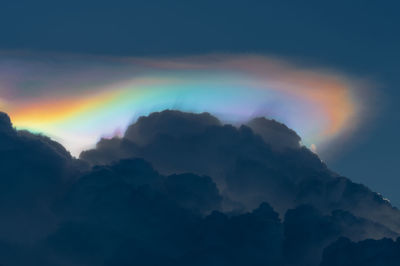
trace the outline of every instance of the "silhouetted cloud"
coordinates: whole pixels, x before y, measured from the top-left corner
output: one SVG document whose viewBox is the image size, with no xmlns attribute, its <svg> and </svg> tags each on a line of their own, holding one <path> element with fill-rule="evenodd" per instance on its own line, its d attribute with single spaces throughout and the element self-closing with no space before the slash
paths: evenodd
<svg viewBox="0 0 400 266">
<path fill-rule="evenodd" d="M 81 159 L 93 164 L 107 164 L 120 158 L 140 157 L 151 162 L 157 170 L 164 174 L 182 173 L 189 172 L 212 177 L 225 198 L 223 205 L 225 210 L 241 207 L 250 211 L 264 201 L 269 203 L 282 215 L 290 208 L 303 204 L 310 204 L 324 212 L 330 212 L 336 209 L 348 210 L 358 216 L 383 224 L 394 231 L 400 232 L 400 213 L 378 194 L 374 193 L 364 186 L 355 183 L 330 171 L 317 155 L 299 144 L 300 139 L 296 133 L 279 123 L 262 118 L 253 120 L 249 124 L 256 132 L 246 126 L 235 127 L 222 124 L 208 114 L 186 114 L 176 111 L 166 111 L 141 118 L 126 131 L 142 132 L 143 136 L 148 136 L 144 142 L 139 133 L 131 134 L 126 133 L 124 138 L 102 139 L 97 145 L 96 149 L 82 152 Z"/>
<path fill-rule="evenodd" d="M 221 125 L 221 122 L 216 118 L 207 113 L 195 114 L 171 110 L 167 110 L 162 112 L 155 112 L 146 117 L 140 117 L 137 122 L 128 127 L 124 135 L 126 139 L 130 140 L 139 145 L 145 145 L 150 143 L 156 139 L 159 135 L 166 135 L 174 137 L 180 137 L 192 134 L 198 134 L 204 131 L 207 127 L 215 125 Z"/>
<path fill-rule="evenodd" d="M 335 210 L 329 215 L 325 215 L 310 205 L 302 205 L 294 209 L 287 211 L 284 221 L 285 238 L 284 247 L 284 253 L 285 261 L 290 265 L 319 265 L 323 250 L 328 245 L 340 237 L 348 237 L 354 240 L 359 240 L 369 238 L 374 238 L 379 239 L 383 237 L 389 237 L 396 238 L 398 234 L 379 224 L 375 223 L 363 218 L 356 217 L 348 212 L 340 210 Z"/>
<path fill-rule="evenodd" d="M 215 184 L 210 177 L 203 176 L 199 176 L 192 174 L 181 174 L 177 175 L 175 174 L 167 177 L 162 186 L 162 191 L 168 195 L 170 199 L 174 200 L 178 205 L 186 209 L 201 213 L 205 213 L 214 210 L 219 210 L 221 206 L 222 198 Z"/>
<path fill-rule="evenodd" d="M 24 241 L 27 239 L 33 241 L 38 238 L 43 234 L 54 229 L 56 221 L 50 210 L 52 201 L 64 190 L 67 183 L 73 181 L 84 164 L 72 158 L 68 152 L 59 144 L 44 136 L 34 135 L 25 131 L 17 131 L 13 129 L 9 117 L 5 114 L 0 112 L 0 210 L 2 214 L 2 219 L 0 219 L 0 230 L 1 240 L 8 240 L 14 242 Z"/>
<path fill-rule="evenodd" d="M 102 139 L 94 150 L 83 152 L 80 160 L 75 159 L 59 144 L 44 136 L 15 130 L 6 114 L 0 113 L 0 209 L 2 216 L 0 223 L 0 263 L 7 265 L 173 265 L 225 265 L 318 266 L 322 258 L 326 266 L 342 264 L 326 264 L 333 257 L 339 256 L 358 263 L 346 250 L 365 250 L 352 242 L 334 242 L 342 236 L 358 242 L 367 238 L 397 238 L 399 231 L 399 212 L 379 195 L 330 171 L 314 153 L 299 145 L 299 138 L 295 132 L 274 121 L 259 118 L 249 123 L 254 127 L 224 125 L 209 114 L 189 114 L 176 111 L 166 111 L 141 118 L 127 130 L 124 138 Z M 385 261 L 393 254 L 393 245 L 399 241 L 384 246 L 377 254 Z"/>
<path fill-rule="evenodd" d="M 388 266 L 395 266 L 399 265 L 400 259 L 400 237 L 396 241 L 387 238 L 379 240 L 373 240 L 369 239 L 355 243 L 346 238 L 341 238 L 325 249 L 321 266 L 379 266 L 383 265 Z"/>
<path fill-rule="evenodd" d="M 301 139 L 296 132 L 290 129 L 285 125 L 274 120 L 270 120 L 263 117 L 255 118 L 248 122 L 246 125 L 250 127 L 255 133 L 260 135 L 266 143 L 270 144 L 274 149 L 281 150 L 287 148 L 299 148 Z"/>
</svg>

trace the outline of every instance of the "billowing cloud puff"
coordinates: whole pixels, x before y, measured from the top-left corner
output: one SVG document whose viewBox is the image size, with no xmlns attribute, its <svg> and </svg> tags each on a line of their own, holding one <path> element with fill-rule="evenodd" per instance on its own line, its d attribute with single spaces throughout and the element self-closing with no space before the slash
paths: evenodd
<svg viewBox="0 0 400 266">
<path fill-rule="evenodd" d="M 299 148 L 301 139 L 296 132 L 290 129 L 285 125 L 278 122 L 274 120 L 270 120 L 263 117 L 255 118 L 248 122 L 246 125 L 250 127 L 253 131 L 261 136 L 265 142 L 269 144 L 274 148 L 280 150 L 287 148 Z"/>
<path fill-rule="evenodd" d="M 378 266 L 382 265 L 389 266 L 398 266 L 400 259 L 400 237 L 396 241 L 387 238 L 379 240 L 373 240 L 369 239 L 355 243 L 346 238 L 341 238 L 325 249 L 321 266 Z"/>
<path fill-rule="evenodd" d="M 379 239 L 383 237 L 389 237 L 396 238 L 398 234 L 379 224 L 375 223 L 363 218 L 356 217 L 348 212 L 340 210 L 336 210 L 328 215 L 325 215 L 310 205 L 302 205 L 294 209 L 290 210 L 286 213 L 284 223 L 285 240 L 284 243 L 284 256 L 288 265 L 319 265 L 324 248 L 340 237 L 347 237 L 356 241 L 361 239 L 372 238 Z"/>
<path fill-rule="evenodd" d="M 198 114 L 186 113 L 171 110 L 162 112 L 152 113 L 150 118 L 140 117 L 137 122 L 129 126 L 124 134 L 124 138 L 131 140 L 137 144 L 142 146 L 151 143 L 154 139 L 160 135 L 167 135 L 175 137 L 178 137 L 190 134 L 196 134 L 203 131 L 208 127 L 213 125 L 217 126 L 222 124 L 217 118 L 207 113 Z"/>
<path fill-rule="evenodd" d="M 56 221 L 51 213 L 50 208 L 53 201 L 64 188 L 66 184 L 73 181 L 77 176 L 79 170 L 85 167 L 85 163 L 73 159 L 69 153 L 59 144 L 44 136 L 34 135 L 25 131 L 17 131 L 13 129 L 9 117 L 4 113 L 0 113 L 0 210 L 2 214 L 2 218 L 0 222 L 0 234 L 3 240 L 8 240 L 13 242 L 17 242 L 29 239 L 34 240 L 39 237 L 42 233 L 54 229 Z"/>
</svg>

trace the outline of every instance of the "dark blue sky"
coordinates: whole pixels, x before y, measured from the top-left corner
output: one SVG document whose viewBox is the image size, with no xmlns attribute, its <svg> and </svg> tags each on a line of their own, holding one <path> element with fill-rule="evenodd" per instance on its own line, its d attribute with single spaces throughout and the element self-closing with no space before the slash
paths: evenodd
<svg viewBox="0 0 400 266">
<path fill-rule="evenodd" d="M 362 182 L 390 199 L 395 205 L 400 206 L 400 196 L 397 192 L 400 185 L 400 143 L 399 92 L 400 76 L 400 3 L 395 1 L 220 1 L 141 1 L 50 1 L 2 1 L 0 8 L 0 50 L 23 50 L 141 56 L 164 55 L 179 55 L 215 52 L 241 53 L 246 52 L 283 56 L 339 70 L 345 73 L 373 80 L 378 84 L 376 98 L 372 101 L 374 110 L 378 106 L 377 115 L 353 137 L 352 144 L 340 152 L 340 157 L 327 163 L 331 168 L 357 182 Z"/>
</svg>

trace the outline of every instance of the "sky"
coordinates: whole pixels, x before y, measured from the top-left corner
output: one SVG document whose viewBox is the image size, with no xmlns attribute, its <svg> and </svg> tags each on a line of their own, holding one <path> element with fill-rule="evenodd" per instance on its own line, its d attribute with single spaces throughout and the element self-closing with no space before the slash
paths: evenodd
<svg viewBox="0 0 400 266">
<path fill-rule="evenodd" d="M 362 110 L 368 110 L 362 124 L 345 141 L 335 143 L 336 155 L 326 159 L 327 164 L 334 170 L 381 193 L 395 205 L 400 207 L 400 196 L 397 192 L 400 182 L 400 172 L 398 168 L 400 143 L 398 139 L 400 128 L 398 100 L 400 96 L 398 88 L 400 81 L 400 36 L 398 32 L 400 20 L 397 14 L 400 6 L 396 1 L 337 1 L 328 3 L 319 1 L 220 1 L 203 1 L 196 3 L 184 1 L 97 1 L 56 3 L 52 1 L 4 1 L 0 10 L 0 49 L 3 54 L 44 54 L 52 53 L 58 55 L 73 54 L 80 58 L 90 55 L 96 58 L 106 57 L 139 58 L 176 58 L 195 55 L 222 54 L 235 55 L 242 54 L 251 55 L 255 54 L 278 59 L 291 65 L 290 69 L 317 69 L 317 75 L 328 73 L 329 77 L 338 73 L 347 80 L 367 82 L 364 87 L 372 88 L 372 92 L 363 90 L 354 95 L 354 103 L 360 104 Z M 35 91 L 27 86 L 24 93 Z M 357 118 L 348 123 L 358 123 Z"/>
</svg>

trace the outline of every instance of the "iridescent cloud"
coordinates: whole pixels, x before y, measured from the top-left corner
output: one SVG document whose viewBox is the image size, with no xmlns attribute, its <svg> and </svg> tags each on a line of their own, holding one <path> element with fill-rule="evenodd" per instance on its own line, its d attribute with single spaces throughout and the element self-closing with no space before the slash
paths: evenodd
<svg viewBox="0 0 400 266">
<path fill-rule="evenodd" d="M 131 58 L 47 55 L 0 55 L 0 108 L 10 114 L 16 127 L 48 135 L 65 145 L 76 156 L 81 150 L 93 146 L 99 138 L 121 132 L 139 116 L 165 109 L 178 109 L 183 111 L 200 112 L 206 111 L 215 115 L 225 122 L 236 123 L 244 122 L 256 116 L 264 116 L 275 119 L 296 130 L 308 147 L 313 143 L 313 148 L 326 147 L 336 139 L 345 135 L 359 123 L 362 117 L 359 83 L 343 75 L 316 69 L 308 69 L 283 61 L 255 55 L 215 55 L 174 58 Z"/>
</svg>

